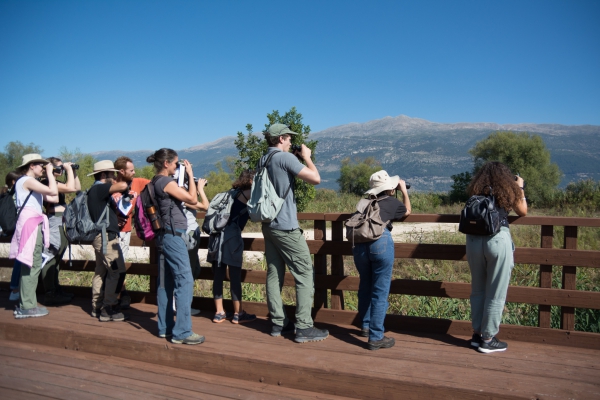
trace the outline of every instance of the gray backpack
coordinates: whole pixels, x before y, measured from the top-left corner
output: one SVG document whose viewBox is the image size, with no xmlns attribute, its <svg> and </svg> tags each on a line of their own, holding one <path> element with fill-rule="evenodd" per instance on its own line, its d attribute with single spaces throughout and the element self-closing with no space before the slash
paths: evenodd
<svg viewBox="0 0 600 400">
<path fill-rule="evenodd" d="M 252 185 L 250 198 L 247 203 L 247 207 L 250 219 L 254 222 L 261 222 L 266 223 L 270 222 L 277 217 L 292 186 L 291 182 L 282 199 L 277 193 L 268 172 L 267 166 L 274 155 L 279 152 L 275 151 L 268 155 L 263 165 L 259 162 L 256 175 L 254 177 Z"/>
<path fill-rule="evenodd" d="M 382 221 L 380 217 L 380 208 L 378 203 L 389 196 L 384 196 L 379 198 L 372 196 L 367 199 L 361 199 L 357 205 L 357 211 L 344 223 L 346 227 L 346 238 L 352 242 L 352 247 L 354 247 L 354 243 L 362 243 L 375 241 L 381 237 L 389 221 Z"/>
<path fill-rule="evenodd" d="M 220 233 L 225 228 L 229 221 L 231 213 L 231 209 L 235 199 L 236 199 L 240 192 L 238 189 L 232 189 L 228 191 L 216 194 L 210 203 L 202 227 L 203 232 L 209 235 Z M 245 208 L 243 212 L 247 212 Z"/>
</svg>

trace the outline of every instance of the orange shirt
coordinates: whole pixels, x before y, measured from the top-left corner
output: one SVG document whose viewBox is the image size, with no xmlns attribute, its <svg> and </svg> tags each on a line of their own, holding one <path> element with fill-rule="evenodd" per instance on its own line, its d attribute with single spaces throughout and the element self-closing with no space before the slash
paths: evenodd
<svg viewBox="0 0 600 400">
<path fill-rule="evenodd" d="M 133 206 L 130 210 L 127 216 L 125 216 L 118 212 L 120 231 L 123 232 L 131 232 L 132 228 L 132 221 L 133 211 L 135 207 L 135 203 L 140 193 L 144 188 L 150 181 L 150 180 L 143 178 L 134 178 L 131 184 L 130 193 L 129 191 L 131 197 Z M 123 195 L 120 193 L 115 193 L 112 195 L 115 203 L 117 203 Z M 124 226 L 122 223 L 124 220 Z"/>
</svg>

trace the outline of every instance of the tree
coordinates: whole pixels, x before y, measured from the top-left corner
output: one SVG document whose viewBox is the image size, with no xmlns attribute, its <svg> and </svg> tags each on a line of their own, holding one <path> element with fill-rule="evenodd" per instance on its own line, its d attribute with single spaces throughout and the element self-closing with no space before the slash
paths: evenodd
<svg viewBox="0 0 600 400">
<path fill-rule="evenodd" d="M 469 172 L 463 172 L 458 174 L 450 176 L 453 180 L 453 184 L 451 186 L 451 190 L 449 194 L 449 199 L 451 203 L 465 202 L 468 198 L 467 189 L 470 182 L 472 178 L 472 174 Z"/>
<path fill-rule="evenodd" d="M 246 137 L 242 132 L 237 132 L 237 137 L 235 144 L 238 150 L 239 158 L 235 164 L 235 175 L 238 176 L 244 169 L 255 168 L 259 160 L 266 152 L 268 147 L 264 138 L 253 134 L 253 126 L 247 123 L 246 128 L 248 133 Z M 265 126 L 265 131 L 271 124 L 280 123 L 288 125 L 292 131 L 297 132 L 299 135 L 292 135 L 292 144 L 300 145 L 304 144 L 311 149 L 313 162 L 315 158 L 315 152 L 317 141 L 313 140 L 309 141 L 308 136 L 310 132 L 310 126 L 302 123 L 303 118 L 301 113 L 297 112 L 296 108 L 294 106 L 282 116 L 277 109 L 267 115 L 268 122 Z M 294 188 L 294 193 L 298 211 L 301 212 L 305 209 L 310 200 L 314 199 L 316 192 L 314 186 L 296 178 Z"/>
<path fill-rule="evenodd" d="M 78 164 L 79 168 L 77 174 L 80 180 L 82 190 L 86 190 L 90 188 L 94 181 L 94 177 L 87 175 L 93 172 L 93 164 L 98 161 L 89 154 L 82 153 L 78 147 L 74 150 L 69 150 L 64 146 L 59 149 L 59 153 L 58 157 L 64 162 L 72 162 Z"/>
<path fill-rule="evenodd" d="M 485 139 L 478 142 L 468 152 L 473 156 L 474 166 L 472 174 L 476 174 L 483 164 L 489 161 L 499 161 L 507 165 L 513 173 L 519 174 L 525 179 L 526 185 L 525 193 L 529 200 L 541 205 L 546 200 L 550 199 L 561 179 L 562 173 L 556 163 L 552 163 L 550 154 L 540 136 L 526 133 L 518 133 L 507 131 L 499 131 L 493 133 Z"/>
<path fill-rule="evenodd" d="M 205 192 L 209 201 L 218 193 L 224 192 L 230 189 L 233 181 L 235 179 L 234 175 L 230 172 L 225 171 L 221 161 L 214 166 L 218 169 L 215 171 L 211 170 L 206 177 L 208 184 L 205 188 Z"/>
<path fill-rule="evenodd" d="M 19 141 L 10 141 L 5 147 L 5 151 L 0 153 L 0 178 L 3 186 L 4 179 L 8 173 L 15 170 L 22 162 L 22 157 L 26 154 L 34 153 L 41 154 L 43 151 L 41 147 L 33 143 L 24 144 Z"/>
<path fill-rule="evenodd" d="M 356 158 L 353 160 L 346 158 L 341 161 L 340 176 L 337 181 L 340 188 L 340 192 L 345 193 L 350 193 L 358 195 L 363 195 L 369 188 L 369 180 L 371 175 L 376 172 L 382 170 L 381 164 L 374 157 L 369 157 L 363 160 Z"/>
</svg>

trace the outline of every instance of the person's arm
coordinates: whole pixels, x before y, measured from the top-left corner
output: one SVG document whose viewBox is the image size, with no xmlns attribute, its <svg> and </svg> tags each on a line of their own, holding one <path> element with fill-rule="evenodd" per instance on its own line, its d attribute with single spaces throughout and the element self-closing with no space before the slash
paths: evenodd
<svg viewBox="0 0 600 400">
<path fill-rule="evenodd" d="M 311 158 L 311 150 L 306 146 L 302 143 L 302 150 L 300 154 L 307 165 L 298 173 L 297 177 L 302 180 L 310 184 L 315 185 L 320 184 L 321 179 L 318 171 Z"/>
<path fill-rule="evenodd" d="M 111 179 L 107 179 L 106 183 L 112 184 L 109 190 L 109 194 L 117 193 L 118 192 L 122 192 L 126 190 L 128 186 L 128 182 L 118 182 L 114 181 Z"/>
<path fill-rule="evenodd" d="M 524 181 L 522 177 L 518 176 L 516 182 L 520 188 L 522 193 L 522 198 L 519 198 L 513 206 L 513 208 L 515 212 L 518 216 L 526 216 L 527 214 L 528 208 L 524 191 Z"/>
<path fill-rule="evenodd" d="M 202 199 L 194 205 L 189 204 L 187 203 L 185 204 L 186 208 L 187 208 L 199 211 L 207 211 L 209 207 L 210 203 L 204 191 L 204 188 L 206 184 L 207 180 L 199 177 L 197 185 L 197 192 L 198 196 Z"/>
<path fill-rule="evenodd" d="M 193 171 L 190 163 L 186 160 L 184 160 L 184 165 L 189 177 L 190 177 L 187 191 L 183 188 L 178 186 L 175 181 L 168 183 L 164 188 L 164 192 L 177 199 L 183 202 L 192 206 L 196 205 L 198 201 L 197 196 L 196 185 L 193 179 Z"/>
<path fill-rule="evenodd" d="M 403 202 L 406 208 L 405 216 L 409 216 L 410 215 L 412 210 L 410 201 L 406 187 L 405 181 L 401 179 L 400 179 L 396 190 L 400 190 L 403 196 Z"/>
<path fill-rule="evenodd" d="M 45 201 L 49 203 L 58 203 L 58 189 L 57 184 L 55 178 L 53 174 L 53 165 L 49 162 L 45 167 L 48 180 L 48 187 L 35 179 L 28 179 L 24 182 L 23 187 L 24 188 L 31 191 L 42 194 Z"/>
</svg>

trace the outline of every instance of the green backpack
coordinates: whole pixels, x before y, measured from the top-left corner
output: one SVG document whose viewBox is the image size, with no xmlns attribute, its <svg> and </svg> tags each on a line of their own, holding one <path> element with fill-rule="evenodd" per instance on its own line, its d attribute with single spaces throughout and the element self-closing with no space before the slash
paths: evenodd
<svg viewBox="0 0 600 400">
<path fill-rule="evenodd" d="M 288 194 L 291 188 L 291 182 L 282 199 L 277 193 L 266 168 L 273 156 L 279 152 L 275 151 L 268 155 L 263 165 L 259 162 L 256 175 L 254 177 L 252 185 L 250 198 L 247 203 L 247 207 L 250 219 L 254 222 L 261 222 L 266 223 L 270 222 L 277 217 Z"/>
</svg>

